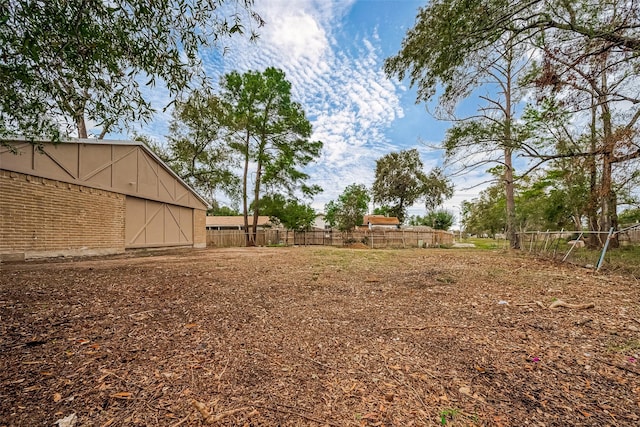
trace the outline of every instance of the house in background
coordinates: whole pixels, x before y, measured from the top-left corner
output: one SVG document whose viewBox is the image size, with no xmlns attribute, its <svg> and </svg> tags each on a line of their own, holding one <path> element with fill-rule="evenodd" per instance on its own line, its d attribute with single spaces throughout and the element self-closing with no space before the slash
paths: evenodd
<svg viewBox="0 0 640 427">
<path fill-rule="evenodd" d="M 311 226 L 311 229 L 315 231 L 320 231 L 329 230 L 332 228 L 331 227 L 325 219 L 325 215 L 322 213 L 317 213 L 314 222 Z"/>
<path fill-rule="evenodd" d="M 241 215 L 237 216 L 206 216 L 206 230 L 243 230 L 244 226 L 244 216 Z M 272 227 L 269 216 L 259 216 L 258 219 L 257 229 L 259 230 Z M 249 216 L 249 227 L 252 228 L 253 222 L 253 217 Z"/>
<path fill-rule="evenodd" d="M 362 228 L 367 229 L 378 229 L 382 228 L 387 229 L 399 229 L 401 224 L 397 217 L 387 217 L 383 215 L 365 215 L 363 219 L 363 224 Z"/>
</svg>

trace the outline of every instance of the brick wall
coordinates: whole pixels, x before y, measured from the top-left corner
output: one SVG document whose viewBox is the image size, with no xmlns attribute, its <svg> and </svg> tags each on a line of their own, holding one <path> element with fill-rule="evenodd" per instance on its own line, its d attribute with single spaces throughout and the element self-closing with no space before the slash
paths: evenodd
<svg viewBox="0 0 640 427">
<path fill-rule="evenodd" d="M 194 247 L 199 248 L 203 248 L 207 246 L 206 214 L 206 211 L 202 210 L 194 209 L 194 217 L 193 224 L 194 228 L 193 233 L 193 243 Z"/>
<path fill-rule="evenodd" d="M 125 196 L 116 193 L 8 171 L 0 170 L 0 259 L 17 259 L 43 256 L 103 254 L 124 252 L 125 230 Z"/>
</svg>

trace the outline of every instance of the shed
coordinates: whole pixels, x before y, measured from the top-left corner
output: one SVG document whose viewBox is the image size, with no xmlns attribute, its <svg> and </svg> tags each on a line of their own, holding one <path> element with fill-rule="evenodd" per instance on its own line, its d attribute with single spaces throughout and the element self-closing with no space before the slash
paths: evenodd
<svg viewBox="0 0 640 427">
<path fill-rule="evenodd" d="M 39 257 L 120 253 L 133 248 L 191 247 L 206 247 L 205 219 L 208 203 L 184 182 L 146 146 L 140 142 L 85 139 L 67 140 L 57 144 L 43 141 L 40 149 L 23 138 L 7 141 L 17 151 L 17 155 L 6 147 L 0 147 L 0 192 L 2 199 L 0 206 L 0 259 L 19 259 Z"/>
</svg>

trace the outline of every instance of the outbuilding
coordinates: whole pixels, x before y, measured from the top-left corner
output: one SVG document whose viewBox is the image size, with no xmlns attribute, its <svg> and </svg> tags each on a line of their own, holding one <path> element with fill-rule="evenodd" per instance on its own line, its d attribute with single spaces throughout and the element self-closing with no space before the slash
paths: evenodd
<svg viewBox="0 0 640 427">
<path fill-rule="evenodd" d="M 133 141 L 114 141 L 87 139 L 66 140 L 59 143 L 39 142 L 35 145 L 24 139 L 9 140 L 0 147 L 0 260 L 16 260 L 41 257 L 112 254 L 135 248 L 206 247 L 206 216 L 207 202 L 183 181 L 144 144 Z"/>
</svg>

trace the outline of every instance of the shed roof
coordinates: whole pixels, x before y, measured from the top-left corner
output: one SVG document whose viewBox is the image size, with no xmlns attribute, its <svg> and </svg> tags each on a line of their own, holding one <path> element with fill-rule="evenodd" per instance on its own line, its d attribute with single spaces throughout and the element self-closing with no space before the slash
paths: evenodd
<svg viewBox="0 0 640 427">
<path fill-rule="evenodd" d="M 11 137 L 2 140 L 10 144 L 18 151 L 18 155 L 12 154 L 8 147 L 0 147 L 0 168 L 7 170 L 117 192 L 133 196 L 171 202 L 180 205 L 205 208 L 210 205 L 206 200 L 185 182 L 148 147 L 144 143 L 137 141 L 109 140 L 68 138 L 56 144 L 46 139 L 28 139 L 24 137 Z M 171 177 L 185 190 L 180 190 L 162 181 L 163 177 Z M 138 181 L 152 179 L 156 182 L 144 182 L 145 188 L 137 185 Z M 42 150 L 38 150 L 35 145 L 41 146 Z M 145 154 L 137 157 L 136 152 Z M 157 164 L 160 170 L 151 165 Z M 150 188 L 154 184 L 157 188 Z M 192 198 L 186 197 L 190 193 Z"/>
</svg>

